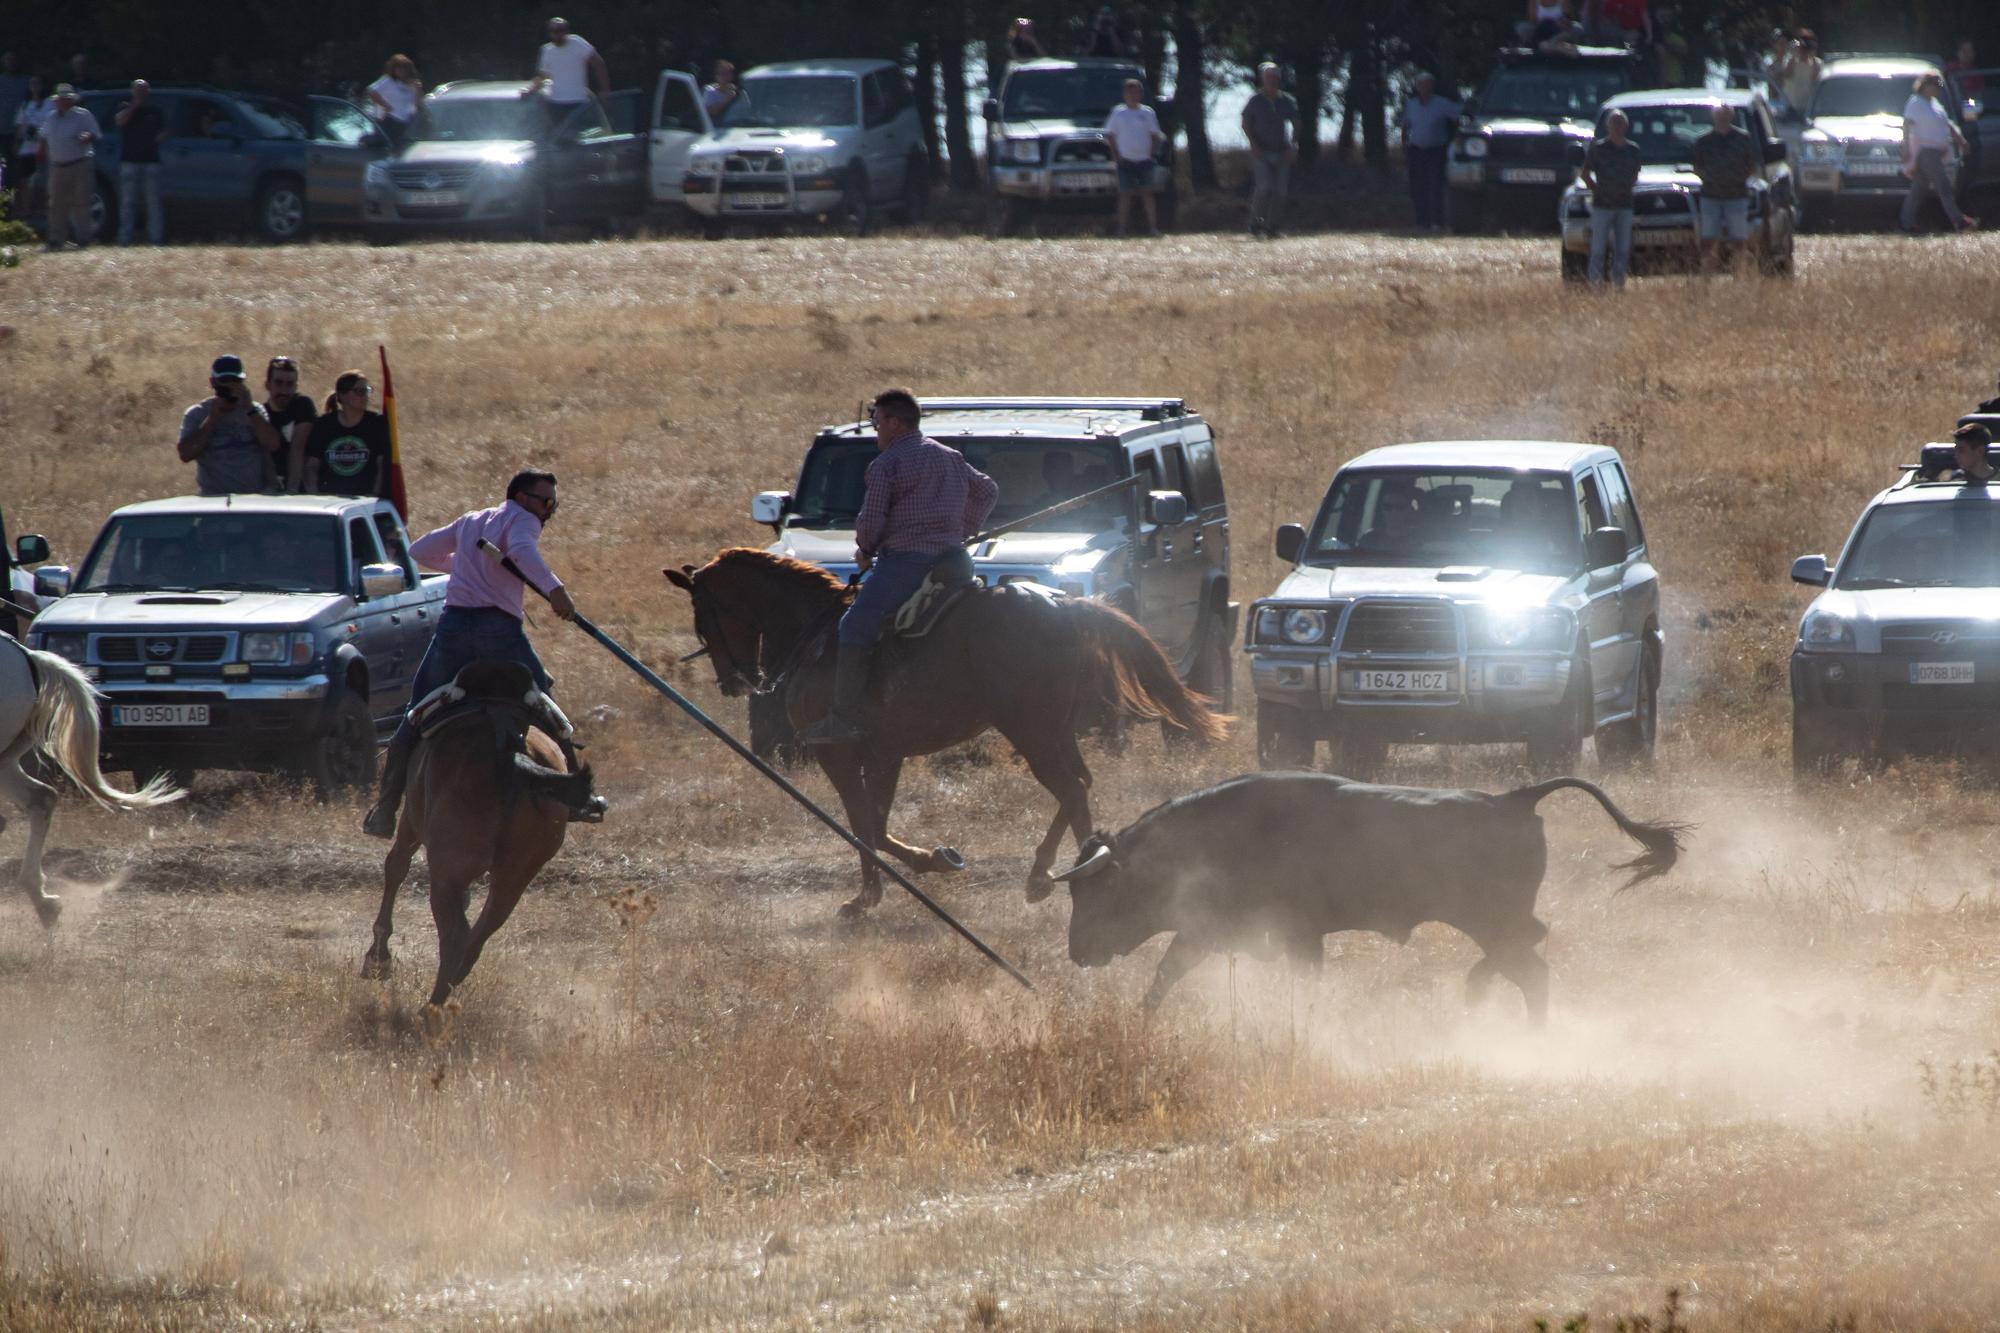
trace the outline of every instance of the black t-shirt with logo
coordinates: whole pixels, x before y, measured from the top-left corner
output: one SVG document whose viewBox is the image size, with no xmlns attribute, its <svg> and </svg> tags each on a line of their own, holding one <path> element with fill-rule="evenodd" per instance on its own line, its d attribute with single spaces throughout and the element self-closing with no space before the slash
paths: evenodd
<svg viewBox="0 0 2000 1333">
<path fill-rule="evenodd" d="M 310 399 L 304 394 L 295 394 L 284 409 L 275 408 L 268 400 L 263 404 L 271 423 L 285 441 L 274 457 L 281 484 L 288 490 L 295 489 L 301 479 L 292 477 L 288 471 L 291 451 L 289 446 L 291 426 L 303 423 L 310 430 L 319 417 Z"/>
<path fill-rule="evenodd" d="M 318 462 L 317 493 L 373 497 L 385 496 L 391 446 L 385 417 L 379 413 L 366 411 L 353 427 L 343 425 L 337 411 L 319 417 L 313 426 L 304 457 Z"/>
</svg>

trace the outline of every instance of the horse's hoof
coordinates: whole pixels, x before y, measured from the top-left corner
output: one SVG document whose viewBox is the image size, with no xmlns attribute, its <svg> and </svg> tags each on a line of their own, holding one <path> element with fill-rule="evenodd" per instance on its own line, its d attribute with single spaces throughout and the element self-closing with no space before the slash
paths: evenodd
<svg viewBox="0 0 2000 1333">
<path fill-rule="evenodd" d="M 1046 899 L 1052 892 L 1055 886 L 1055 880 L 1046 871 L 1036 871 L 1030 873 L 1026 883 L 1026 901 L 1030 904 L 1038 903 Z"/>
<path fill-rule="evenodd" d="M 392 957 L 385 953 L 379 957 L 373 954 L 365 955 L 361 975 L 364 979 L 377 980 L 389 979 L 392 971 L 393 963 Z"/>
<path fill-rule="evenodd" d="M 931 855 L 932 868 L 937 871 L 952 873 L 963 872 L 966 868 L 966 860 L 954 847 L 941 846 L 934 849 Z"/>
<path fill-rule="evenodd" d="M 837 919 L 843 922 L 858 922 L 863 918 L 870 904 L 866 903 L 860 898 L 856 897 L 841 904 L 837 913 Z"/>
<path fill-rule="evenodd" d="M 62 907 L 60 898 L 54 895 L 41 895 L 34 899 L 38 919 L 45 928 L 52 928 L 56 926 L 61 915 Z"/>
</svg>

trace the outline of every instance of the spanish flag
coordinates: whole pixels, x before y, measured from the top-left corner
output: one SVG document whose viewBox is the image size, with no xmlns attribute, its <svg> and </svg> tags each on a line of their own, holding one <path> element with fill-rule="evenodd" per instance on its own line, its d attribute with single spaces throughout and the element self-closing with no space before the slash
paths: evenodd
<svg viewBox="0 0 2000 1333">
<path fill-rule="evenodd" d="M 388 497 L 405 523 L 408 523 L 408 502 L 401 457 L 395 395 L 385 346 L 378 345 L 382 374 L 382 406 L 386 421 L 390 447 Z"/>
</svg>

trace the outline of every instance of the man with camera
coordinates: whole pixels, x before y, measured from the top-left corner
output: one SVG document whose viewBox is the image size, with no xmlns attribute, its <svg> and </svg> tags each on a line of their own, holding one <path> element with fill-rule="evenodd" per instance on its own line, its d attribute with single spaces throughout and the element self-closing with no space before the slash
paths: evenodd
<svg viewBox="0 0 2000 1333">
<path fill-rule="evenodd" d="M 203 495 L 255 493 L 276 489 L 279 479 L 275 459 L 284 442 L 263 407 L 256 403 L 248 389 L 242 359 L 227 353 L 215 359 L 211 368 L 212 396 L 188 408 L 183 417 L 177 450 L 182 461 L 196 463 L 196 490 Z"/>
</svg>

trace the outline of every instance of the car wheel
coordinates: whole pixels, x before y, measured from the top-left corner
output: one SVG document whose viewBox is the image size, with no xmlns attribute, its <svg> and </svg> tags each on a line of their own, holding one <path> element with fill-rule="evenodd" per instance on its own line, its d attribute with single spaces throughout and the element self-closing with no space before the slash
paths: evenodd
<svg viewBox="0 0 2000 1333">
<path fill-rule="evenodd" d="M 1588 272 L 1588 257 L 1564 250 L 1561 254 L 1561 276 L 1566 283 L 1581 283 L 1587 280 Z"/>
<path fill-rule="evenodd" d="M 1593 690 L 1587 654 L 1580 649 L 1573 660 L 1568 692 L 1563 700 L 1532 726 L 1527 743 L 1527 762 L 1531 771 L 1543 777 L 1566 775 L 1575 771 L 1580 764 L 1582 740 L 1593 731 Z"/>
<path fill-rule="evenodd" d="M 873 210 L 869 192 L 870 188 L 865 168 L 857 164 L 850 173 L 844 186 L 839 218 L 841 229 L 848 236 L 860 238 L 868 235 L 873 223 Z"/>
<path fill-rule="evenodd" d="M 1225 616 L 1218 614 L 1211 618 L 1205 634 L 1201 660 L 1197 664 L 1189 683 L 1191 687 L 1209 698 L 1215 711 L 1226 713 L 1233 711 L 1233 654 Z"/>
<path fill-rule="evenodd" d="M 1486 227 L 1484 200 L 1477 192 L 1454 189 L 1449 191 L 1448 213 L 1452 230 L 1457 234 L 1466 235 L 1484 234 Z"/>
<path fill-rule="evenodd" d="M 1653 758 L 1657 736 L 1658 718 L 1658 699 L 1661 665 L 1658 649 L 1649 641 L 1643 650 L 1636 684 L 1635 709 L 1632 717 L 1605 727 L 1597 733 L 1597 747 L 1600 758 L 1608 763 L 1624 766 L 1649 764 Z"/>
<path fill-rule="evenodd" d="M 1844 755 L 1841 748 L 1825 727 L 1815 720 L 1812 715 L 1795 708 L 1793 714 L 1791 743 L 1792 767 L 1795 787 L 1809 788 L 1827 779 Z"/>
<path fill-rule="evenodd" d="M 1389 745 L 1387 741 L 1349 724 L 1338 727 L 1330 738 L 1326 772 L 1360 781 L 1375 781 L 1381 774 L 1388 760 Z"/>
<path fill-rule="evenodd" d="M 374 724 L 361 697 L 351 690 L 343 690 L 329 725 L 310 743 L 302 765 L 319 801 L 328 802 L 369 786 L 375 779 L 377 745 Z"/>
<path fill-rule="evenodd" d="M 118 203 L 115 189 L 104 177 L 96 177 L 89 206 L 91 234 L 99 244 L 109 244 L 115 241 Z"/>
<path fill-rule="evenodd" d="M 303 184 L 294 178 L 281 178 L 266 185 L 259 194 L 256 203 L 255 221 L 258 233 L 265 241 L 276 244 L 286 243 L 302 238 L 307 230 L 308 219 Z"/>
<path fill-rule="evenodd" d="M 920 153 L 911 153 L 906 166 L 903 189 L 903 198 L 900 210 L 904 221 L 911 224 L 920 223 L 928 219 L 931 181 L 927 159 Z"/>
<path fill-rule="evenodd" d="M 1300 710 L 1259 700 L 1257 707 L 1257 744 L 1259 767 L 1265 771 L 1279 770 L 1310 770 L 1316 750 L 1316 738 Z"/>
</svg>

